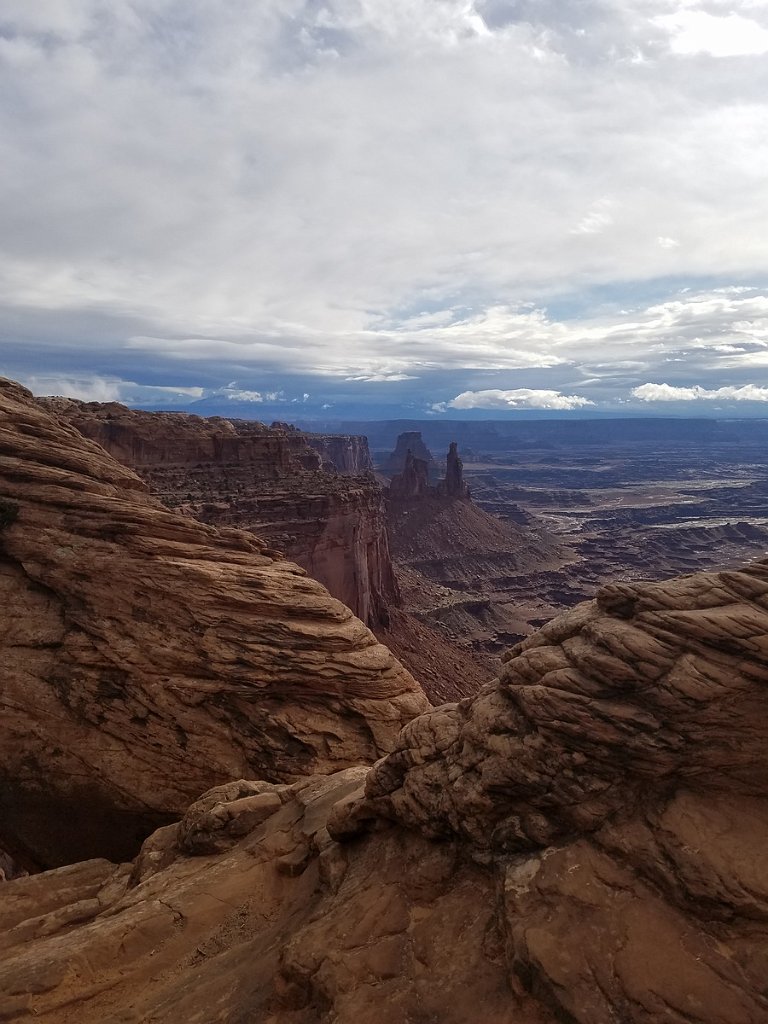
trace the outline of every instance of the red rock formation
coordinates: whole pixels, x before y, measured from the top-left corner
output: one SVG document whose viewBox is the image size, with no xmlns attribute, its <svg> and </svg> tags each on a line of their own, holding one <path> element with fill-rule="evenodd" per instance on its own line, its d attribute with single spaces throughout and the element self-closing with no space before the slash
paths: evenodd
<svg viewBox="0 0 768 1024">
<path fill-rule="evenodd" d="M 428 483 L 428 464 L 425 460 L 415 457 L 409 448 L 406 455 L 402 472 L 392 477 L 389 488 L 388 496 L 391 502 L 404 503 L 424 500 L 435 493 Z"/>
<path fill-rule="evenodd" d="M 405 726 L 397 749 L 368 774 L 365 799 L 342 814 L 331 832 L 343 836 L 382 816 L 432 837 L 460 837 L 477 860 L 493 865 L 501 881 L 504 943 L 508 963 L 560 1018 L 586 1023 L 617 1021 L 763 1022 L 768 1019 L 765 948 L 768 941 L 768 773 L 764 752 L 768 713 L 768 562 L 739 571 L 697 575 L 659 584 L 613 585 L 601 589 L 596 600 L 558 618 L 508 653 L 502 675 L 473 699 L 437 709 Z"/>
<path fill-rule="evenodd" d="M 409 451 L 414 458 L 421 460 L 427 464 L 429 475 L 434 467 L 434 460 L 432 454 L 423 442 L 421 432 L 415 431 L 401 433 L 398 437 L 395 448 L 382 467 L 382 472 L 390 477 L 403 472 Z"/>
<path fill-rule="evenodd" d="M 469 499 L 469 489 L 463 478 L 463 465 L 458 453 L 456 442 L 451 442 L 449 448 L 446 461 L 446 473 L 445 477 L 438 486 L 438 494 L 450 499 Z"/>
<path fill-rule="evenodd" d="M 370 472 L 374 469 L 366 437 L 357 435 L 331 435 L 304 433 L 304 437 L 308 446 L 319 454 L 324 464 L 330 465 L 338 472 L 344 475 L 358 476 Z"/>
<path fill-rule="evenodd" d="M 406 725 L 396 750 L 372 767 L 278 786 L 240 780 L 207 793 L 190 807 L 182 821 L 150 836 L 134 864 L 118 867 L 99 860 L 6 884 L 0 911 L 0 990 L 6 1015 L 29 1015 L 48 1024 L 165 1021 L 268 1021 L 272 1024 L 400 1024 L 404 1021 L 439 1021 L 443 1024 L 764 1024 L 768 1018 L 768 861 L 768 771 L 764 754 L 768 724 L 768 561 L 735 572 L 701 575 L 655 585 L 615 585 L 511 651 L 501 675 L 474 698 L 435 709 Z"/>
<path fill-rule="evenodd" d="M 0 585 L 2 672 L 0 679 L 0 846 L 48 865 L 98 853 L 125 858 L 151 828 L 182 812 L 192 798 L 213 784 L 246 774 L 279 781 L 310 770 L 331 771 L 355 761 L 373 761 L 391 746 L 402 723 L 427 705 L 415 682 L 353 614 L 296 566 L 280 558 L 252 534 L 228 528 L 217 530 L 168 511 L 148 496 L 145 483 L 70 426 L 51 417 L 19 386 L 0 381 Z M 245 455 L 237 437 L 232 450 Z"/>
<path fill-rule="evenodd" d="M 43 403 L 142 476 L 162 502 L 209 523 L 254 530 L 304 568 L 366 623 L 374 625 L 388 621 L 389 609 L 400 601 L 391 563 L 381 489 L 371 475 L 351 476 L 356 464 L 368 466 L 370 458 L 364 438 L 311 437 L 282 423 L 269 428 L 256 422 L 130 410 L 119 404 L 84 403 L 66 399 L 41 399 Z M 320 471 L 324 459 L 336 460 L 341 476 Z"/>
</svg>

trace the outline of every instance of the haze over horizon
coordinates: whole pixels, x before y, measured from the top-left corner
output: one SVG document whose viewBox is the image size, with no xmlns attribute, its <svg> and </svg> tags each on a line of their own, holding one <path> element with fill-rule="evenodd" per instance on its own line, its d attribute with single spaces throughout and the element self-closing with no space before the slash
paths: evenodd
<svg viewBox="0 0 768 1024">
<path fill-rule="evenodd" d="M 41 393 L 149 407 L 220 407 L 266 419 L 458 418 L 536 411 L 561 415 L 768 416 L 768 6 L 761 0 L 589 0 L 572 6 L 547 0 L 239 0 L 4 0 L 0 13 L 0 372 Z"/>
</svg>

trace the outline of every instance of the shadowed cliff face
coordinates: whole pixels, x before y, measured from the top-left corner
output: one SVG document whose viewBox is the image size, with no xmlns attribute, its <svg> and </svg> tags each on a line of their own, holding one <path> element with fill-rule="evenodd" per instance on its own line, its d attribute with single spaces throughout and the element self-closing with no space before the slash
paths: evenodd
<svg viewBox="0 0 768 1024">
<path fill-rule="evenodd" d="M 179 814 L 192 798 L 211 785 L 241 775 L 279 780 L 312 770 L 333 771 L 352 762 L 371 762 L 391 747 L 401 725 L 428 704 L 411 677 L 353 614 L 294 564 L 283 560 L 252 534 L 232 529 L 217 530 L 169 511 L 148 496 L 145 483 L 74 429 L 46 414 L 23 388 L 0 381 L 0 509 L 13 510 L 0 529 L 0 652 L 3 658 L 0 679 L 0 844 L 48 866 L 96 853 L 113 857 L 129 856 L 147 831 Z"/>
<path fill-rule="evenodd" d="M 130 410 L 119 404 L 84 403 L 66 399 L 41 399 L 41 403 L 101 445 L 117 459 L 135 470 L 163 503 L 213 526 L 224 525 L 252 530 L 297 563 L 369 625 L 387 622 L 389 608 L 399 605 L 400 598 L 391 563 L 381 489 L 369 473 L 371 462 L 365 437 L 309 436 L 282 423 L 270 428 L 257 422 Z"/>
<path fill-rule="evenodd" d="M 197 1024 L 262 1020 L 277 1024 L 396 1024 L 406 1021 L 512 1024 L 764 1024 L 768 1017 L 768 771 L 764 754 L 768 724 L 768 561 L 734 572 L 703 574 L 658 584 L 612 586 L 509 652 L 501 676 L 473 698 L 428 711 L 405 726 L 395 750 L 372 767 L 278 785 L 240 780 L 218 788 L 192 804 L 181 821 L 150 836 L 135 863 L 117 868 L 101 860 L 6 884 L 0 912 L 0 990 L 9 1009 L 53 1024 L 182 1020 Z"/>
<path fill-rule="evenodd" d="M 366 437 L 357 435 L 348 436 L 340 435 L 304 434 L 304 438 L 307 445 L 319 454 L 324 465 L 329 465 L 339 473 L 358 476 L 370 472 L 374 469 Z"/>
</svg>

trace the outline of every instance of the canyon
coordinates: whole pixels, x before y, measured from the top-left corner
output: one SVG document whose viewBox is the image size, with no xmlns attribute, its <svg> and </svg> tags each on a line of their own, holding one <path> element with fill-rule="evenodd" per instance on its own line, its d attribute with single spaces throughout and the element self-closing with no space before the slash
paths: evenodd
<svg viewBox="0 0 768 1024">
<path fill-rule="evenodd" d="M 370 626 L 387 620 L 388 606 L 399 602 L 389 555 L 385 518 L 380 491 L 370 471 L 370 457 L 364 437 L 308 436 L 282 423 L 271 428 L 254 421 L 236 421 L 219 418 L 206 419 L 186 414 L 143 413 L 115 403 L 86 403 L 65 399 L 42 399 L 43 405 L 140 474 L 163 504 L 210 524 L 252 529 L 302 567 Z"/>
<path fill-rule="evenodd" d="M 449 510 L 435 503 L 396 510 L 390 517 L 390 543 L 405 605 L 448 638 L 460 638 L 485 655 L 495 655 L 569 607 L 592 597 L 603 583 L 651 580 L 697 570 L 727 568 L 768 553 L 768 448 L 763 442 L 761 420 L 753 424 L 623 421 L 621 426 L 598 422 L 569 424 L 541 421 L 526 424 L 458 423 L 423 425 L 423 432 L 410 430 L 398 436 L 393 453 L 385 446 L 398 424 L 370 424 L 374 459 L 382 472 L 396 463 L 395 454 L 406 443 L 420 446 L 434 465 L 426 440 L 443 442 L 451 434 L 464 437 L 463 477 L 469 488 L 474 509 L 457 502 Z"/>
<path fill-rule="evenodd" d="M 21 388 L 6 382 L 0 386 L 0 494 L 7 517 L 0 530 L 3 672 L 0 729 L 0 846 L 26 864 L 52 866 L 100 853 L 120 859 L 132 855 L 150 828 L 176 817 L 203 789 L 244 774 L 275 781 L 316 769 L 330 771 L 354 762 L 371 762 L 392 746 L 402 723 L 429 705 L 417 683 L 354 615 L 304 572 L 250 533 L 224 526 L 217 529 L 170 511 L 149 495 L 146 484 L 67 423 L 50 416 Z"/>
<path fill-rule="evenodd" d="M 216 417 L 208 419 L 181 413 L 147 413 L 114 403 L 88 403 L 62 398 L 38 399 L 42 407 L 65 421 L 137 473 L 166 507 L 209 525 L 250 530 L 307 571 L 369 626 L 418 679 L 433 700 L 453 699 L 471 693 L 486 679 L 493 662 L 476 654 L 462 636 L 447 637 L 424 617 L 404 607 L 389 548 L 390 522 L 381 483 L 374 475 L 365 437 L 306 434 L 283 422 L 269 426 L 253 421 L 233 421 Z"/>
<path fill-rule="evenodd" d="M 5 1020 L 37 1019 L 54 1024 L 251 1021 L 279 1024 L 399 1024 L 402 1020 L 517 1024 L 674 1022 L 678 1024 L 762 1024 L 768 1017 L 765 983 L 768 916 L 768 875 L 765 859 L 768 783 L 763 754 L 768 692 L 768 565 L 759 563 L 735 572 L 702 574 L 666 584 L 616 584 L 506 653 L 501 674 L 473 697 L 412 718 L 389 754 L 372 767 L 352 767 L 291 782 L 233 781 L 215 787 L 190 804 L 179 820 L 149 835 L 133 863 L 115 864 L 100 857 L 3 884 L 0 989 Z"/>
<path fill-rule="evenodd" d="M 659 582 L 615 581 L 504 651 L 495 674 L 471 695 L 433 707 L 408 672 L 353 613 L 252 531 L 208 524 L 164 506 L 142 478 L 17 385 L 0 380 L 0 583 L 3 589 L 0 737 L 3 869 L 28 865 L 29 874 L 0 883 L 0 1020 L 69 1024 L 385 1024 L 486 1021 L 502 1024 L 763 1024 L 768 1018 L 768 863 L 768 776 L 764 755 L 768 717 L 768 560 Z M 464 470 L 454 450 L 447 485 L 402 499 L 404 512 L 430 508 L 413 535 L 452 529 L 439 510 L 461 516 L 490 547 L 487 573 L 496 565 L 490 521 L 507 530 L 462 488 Z M 561 555 L 545 531 L 530 559 Z"/>
</svg>

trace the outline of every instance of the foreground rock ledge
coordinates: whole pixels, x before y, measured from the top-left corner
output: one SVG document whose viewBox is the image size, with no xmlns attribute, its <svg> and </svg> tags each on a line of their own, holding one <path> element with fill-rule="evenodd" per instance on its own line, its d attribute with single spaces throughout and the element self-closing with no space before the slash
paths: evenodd
<svg viewBox="0 0 768 1024">
<path fill-rule="evenodd" d="M 391 749 L 401 725 L 429 705 L 415 681 L 352 613 L 297 567 L 274 554 L 255 536 L 233 529 L 215 529 L 171 513 L 148 496 L 145 484 L 80 433 L 41 410 L 22 387 L 0 380 L 0 657 L 0 843 L 23 862 L 50 867 L 97 854 L 121 860 L 134 854 L 142 838 L 158 825 L 179 816 L 200 791 L 240 775 L 282 781 L 313 771 L 332 772 L 351 763 L 370 763 Z"/>
<path fill-rule="evenodd" d="M 0 992 L 6 1018 L 83 1024 L 156 1022 L 302 1024 L 475 1024 L 667 1024 L 764 1024 L 768 1019 L 768 771 L 764 754 L 768 721 L 768 563 L 737 572 L 700 575 L 657 585 L 613 586 L 512 651 L 500 679 L 473 698 L 426 713 L 404 728 L 397 750 L 373 766 L 284 785 L 237 781 L 202 796 L 180 822 L 152 835 L 133 866 L 94 861 L 5 884 L 0 914 Z"/>
</svg>

